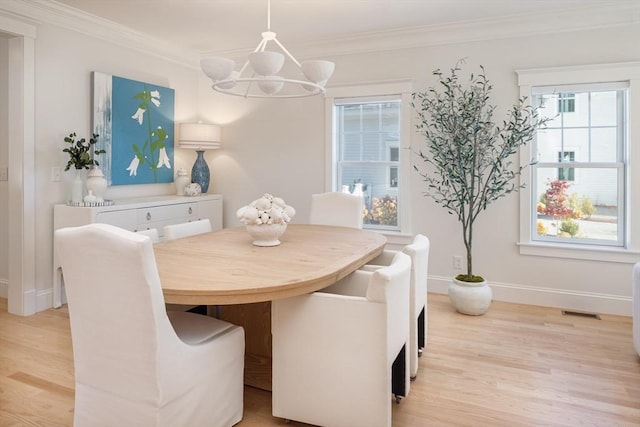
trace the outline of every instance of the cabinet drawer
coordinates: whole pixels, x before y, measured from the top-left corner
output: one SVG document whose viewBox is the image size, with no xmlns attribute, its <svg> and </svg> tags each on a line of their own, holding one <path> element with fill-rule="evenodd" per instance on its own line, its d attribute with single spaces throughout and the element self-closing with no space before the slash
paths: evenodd
<svg viewBox="0 0 640 427">
<path fill-rule="evenodd" d="M 187 222 L 197 218 L 197 203 L 186 203 L 182 204 L 172 205 L 154 207 L 141 209 L 137 209 L 137 223 L 142 228 L 149 223 L 165 222 L 180 219 L 182 220 L 177 222 Z"/>
<path fill-rule="evenodd" d="M 136 213 L 132 210 L 124 210 L 122 211 L 99 212 L 96 216 L 96 222 L 100 223 L 104 223 L 112 225 L 132 231 L 136 231 L 137 227 L 137 218 Z"/>
</svg>

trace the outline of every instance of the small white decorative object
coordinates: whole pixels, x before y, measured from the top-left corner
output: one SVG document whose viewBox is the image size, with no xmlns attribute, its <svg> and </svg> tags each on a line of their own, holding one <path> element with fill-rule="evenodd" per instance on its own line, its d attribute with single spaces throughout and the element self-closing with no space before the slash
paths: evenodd
<svg viewBox="0 0 640 427">
<path fill-rule="evenodd" d="M 201 193 L 201 188 L 200 184 L 196 183 L 190 183 L 185 186 L 184 190 L 184 194 L 187 196 L 199 196 Z"/>
<path fill-rule="evenodd" d="M 341 189 L 342 193 L 349 194 L 350 194 L 349 187 L 349 185 L 342 185 Z"/>
<path fill-rule="evenodd" d="M 356 183 L 352 194 L 358 196 L 362 196 L 364 195 L 363 188 L 363 184 L 361 183 Z"/>
<path fill-rule="evenodd" d="M 177 176 L 175 180 L 176 190 L 176 195 L 181 196 L 185 196 L 185 189 L 187 185 L 191 183 L 191 180 L 188 173 L 184 168 L 180 168 L 177 173 Z"/>
<path fill-rule="evenodd" d="M 283 234 L 288 224 L 295 214 L 295 209 L 285 203 L 283 199 L 275 197 L 266 192 L 262 197 L 239 209 L 236 213 L 239 220 L 246 225 L 246 229 L 253 238 L 253 244 L 257 246 L 276 246 L 280 244 L 279 237 Z"/>
<path fill-rule="evenodd" d="M 84 198 L 84 203 L 96 203 L 97 201 L 97 197 L 94 195 L 92 190 L 88 190 L 88 196 L 87 194 Z"/>
<path fill-rule="evenodd" d="M 86 181 L 86 185 L 88 192 L 93 194 L 96 200 L 93 202 L 102 202 L 104 199 L 104 195 L 106 190 L 108 186 L 107 181 L 101 169 L 97 167 L 95 167 L 88 171 L 88 176 Z"/>
</svg>

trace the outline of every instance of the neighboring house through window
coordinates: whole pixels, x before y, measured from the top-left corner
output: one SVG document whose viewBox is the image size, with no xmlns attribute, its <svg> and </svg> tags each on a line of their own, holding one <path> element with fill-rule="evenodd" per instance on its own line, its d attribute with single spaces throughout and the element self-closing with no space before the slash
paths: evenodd
<svg viewBox="0 0 640 427">
<path fill-rule="evenodd" d="M 640 101 L 640 63 L 619 64 L 518 71 L 521 95 L 529 98 L 534 106 L 541 106 L 540 114 L 551 119 L 546 127 L 538 130 L 535 140 L 521 151 L 521 158 L 538 161 L 529 170 L 530 176 L 525 190 L 521 192 L 521 252 L 528 254 L 593 259 L 623 259 L 627 256 L 636 256 L 640 243 L 640 206 L 631 195 L 640 191 L 639 170 L 629 168 L 640 159 L 639 139 L 640 135 L 639 111 Z"/>
<path fill-rule="evenodd" d="M 352 192 L 357 184 L 361 184 L 364 194 L 364 208 L 363 217 L 364 227 L 389 232 L 408 232 L 409 194 L 410 150 L 402 148 L 409 147 L 410 82 L 361 85 L 327 89 L 327 117 L 331 117 L 331 124 L 327 127 L 331 130 L 330 153 L 328 164 L 331 179 L 327 184 L 328 191 L 338 191 L 346 186 Z"/>
</svg>

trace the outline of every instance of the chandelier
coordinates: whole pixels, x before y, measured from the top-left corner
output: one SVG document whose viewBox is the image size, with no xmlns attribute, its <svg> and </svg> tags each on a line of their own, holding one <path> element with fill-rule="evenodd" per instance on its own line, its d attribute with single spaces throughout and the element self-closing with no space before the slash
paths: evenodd
<svg viewBox="0 0 640 427">
<path fill-rule="evenodd" d="M 200 60 L 202 70 L 213 82 L 212 89 L 222 93 L 249 98 L 290 98 L 310 96 L 325 93 L 325 85 L 333 73 L 335 66 L 333 62 L 322 60 L 308 60 L 300 63 L 295 58 L 276 38 L 276 33 L 270 30 L 270 0 L 267 0 L 267 31 L 261 33 L 262 39 L 254 51 L 250 53 L 247 60 L 239 71 L 235 70 L 236 65 L 234 60 L 217 56 Z M 265 49 L 270 42 L 274 42 L 298 68 L 302 72 L 299 78 L 290 78 L 278 75 L 285 63 L 285 55 L 279 52 Z"/>
</svg>

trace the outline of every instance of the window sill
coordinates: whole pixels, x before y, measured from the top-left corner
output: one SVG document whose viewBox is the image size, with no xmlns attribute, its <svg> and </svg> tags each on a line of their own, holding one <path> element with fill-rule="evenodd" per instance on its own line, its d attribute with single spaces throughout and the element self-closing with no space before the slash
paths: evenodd
<svg viewBox="0 0 640 427">
<path fill-rule="evenodd" d="M 565 244 L 533 243 L 518 243 L 519 249 L 521 255 L 527 255 L 570 259 L 587 260 L 634 264 L 640 260 L 640 252 L 616 248 L 610 248 L 599 246 L 586 247 L 582 246 Z"/>
<path fill-rule="evenodd" d="M 387 238 L 387 245 L 394 246 L 403 247 L 409 244 L 413 243 L 414 237 L 413 235 L 401 232 L 398 232 L 382 230 L 371 229 L 369 230 L 381 234 Z"/>
</svg>

